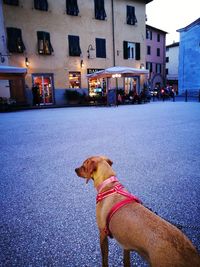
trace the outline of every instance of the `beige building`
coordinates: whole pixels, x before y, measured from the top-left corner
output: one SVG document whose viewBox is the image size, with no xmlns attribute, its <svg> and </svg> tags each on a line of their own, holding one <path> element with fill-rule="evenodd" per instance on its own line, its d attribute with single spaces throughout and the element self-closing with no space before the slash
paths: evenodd
<svg viewBox="0 0 200 267">
<path fill-rule="evenodd" d="M 72 1 L 60 0 L 3 0 L 3 12 L 5 31 L 7 43 L 8 62 L 9 66 L 27 67 L 26 84 L 26 98 L 28 103 L 32 104 L 32 94 L 31 89 L 34 83 L 39 84 L 40 104 L 62 104 L 66 103 L 64 96 L 65 90 L 73 88 L 90 94 L 94 94 L 96 88 L 104 88 L 106 81 L 97 81 L 93 80 L 88 83 L 86 75 L 94 71 L 103 69 L 114 66 L 124 66 L 136 68 L 140 68 L 146 64 L 145 58 L 146 50 L 145 5 L 153 0 L 76 0 Z M 130 86 L 135 85 L 139 91 L 145 82 L 146 76 L 139 76 L 123 79 L 119 79 L 119 87 Z"/>
</svg>

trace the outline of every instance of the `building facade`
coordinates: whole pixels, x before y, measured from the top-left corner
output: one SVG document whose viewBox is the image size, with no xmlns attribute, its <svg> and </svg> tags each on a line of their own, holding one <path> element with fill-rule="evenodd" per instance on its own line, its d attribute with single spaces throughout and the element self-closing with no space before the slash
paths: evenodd
<svg viewBox="0 0 200 267">
<path fill-rule="evenodd" d="M 150 73 L 149 78 L 149 86 L 152 91 L 155 87 L 159 88 L 165 86 L 165 58 L 166 52 L 165 48 L 166 38 L 166 32 L 156 28 L 149 25 L 146 25 L 146 69 L 148 69 Z"/>
<path fill-rule="evenodd" d="M 179 42 L 173 42 L 175 43 L 166 46 L 166 81 L 167 85 L 172 86 L 175 92 L 178 94 L 178 77 L 179 59 Z"/>
<path fill-rule="evenodd" d="M 199 65 L 200 59 L 200 18 L 195 21 L 189 25 L 184 28 L 177 30 L 180 34 L 179 57 L 179 92 L 183 92 L 186 90 L 193 92 L 194 91 L 200 90 L 200 63 Z"/>
<path fill-rule="evenodd" d="M 32 98 L 31 91 L 33 84 L 37 83 L 39 86 L 41 104 L 47 105 L 54 104 L 66 104 L 65 93 L 66 89 L 74 89 L 87 93 L 92 94 L 95 88 L 99 86 L 100 81 L 91 81 L 89 84 L 86 75 L 94 71 L 104 69 L 113 66 L 124 66 L 138 68 L 145 65 L 145 53 L 146 49 L 145 36 L 145 5 L 153 0 L 76 0 L 72 1 L 60 0 L 55 1 L 51 0 L 3 0 L 3 12 L 5 29 L 6 35 L 7 51 L 10 55 L 8 64 L 12 66 L 27 67 L 28 72 L 26 76 L 26 92 L 27 102 L 30 103 Z M 138 90 L 142 87 L 145 82 L 145 77 L 137 76 L 125 81 L 119 81 L 119 86 L 124 86 L 124 83 L 137 83 Z M 105 85 L 101 83 L 101 88 Z"/>
</svg>

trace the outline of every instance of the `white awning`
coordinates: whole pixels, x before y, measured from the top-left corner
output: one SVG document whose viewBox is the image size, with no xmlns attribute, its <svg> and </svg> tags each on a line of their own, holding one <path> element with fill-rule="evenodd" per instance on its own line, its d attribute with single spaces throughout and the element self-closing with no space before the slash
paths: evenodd
<svg viewBox="0 0 200 267">
<path fill-rule="evenodd" d="M 0 73 L 4 73 L 4 74 L 8 73 L 6 74 L 11 74 L 15 73 L 22 74 L 27 73 L 27 68 L 18 67 L 8 66 L 0 65 Z"/>
<path fill-rule="evenodd" d="M 149 74 L 149 70 L 145 69 L 140 69 L 128 67 L 118 66 L 114 67 L 111 67 L 104 70 L 98 71 L 87 75 L 88 78 L 99 78 L 108 77 L 112 77 L 113 74 L 122 74 L 123 77 L 126 77 L 130 75 L 132 76 L 135 75 Z"/>
</svg>

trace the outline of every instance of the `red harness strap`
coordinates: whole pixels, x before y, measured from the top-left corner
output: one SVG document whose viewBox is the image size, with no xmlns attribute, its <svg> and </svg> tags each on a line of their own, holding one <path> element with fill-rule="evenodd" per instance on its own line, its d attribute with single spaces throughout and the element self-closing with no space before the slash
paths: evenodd
<svg viewBox="0 0 200 267">
<path fill-rule="evenodd" d="M 134 201 L 138 203 L 142 203 L 141 202 L 137 197 L 132 195 L 124 190 L 123 191 L 124 186 L 119 183 L 117 183 L 114 187 L 104 192 L 100 193 L 97 194 L 96 203 L 100 202 L 101 201 L 105 198 L 116 193 L 117 193 L 126 197 L 127 198 L 117 203 L 112 207 L 107 216 L 106 221 L 106 226 L 104 230 L 107 235 L 112 238 L 112 235 L 109 229 L 109 224 L 112 217 L 115 213 L 116 212 L 125 205 L 126 205 Z"/>
</svg>

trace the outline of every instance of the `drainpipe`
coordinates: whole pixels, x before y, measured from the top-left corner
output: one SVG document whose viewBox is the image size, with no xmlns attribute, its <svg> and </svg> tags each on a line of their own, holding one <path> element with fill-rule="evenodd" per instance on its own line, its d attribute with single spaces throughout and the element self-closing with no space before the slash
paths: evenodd
<svg viewBox="0 0 200 267">
<path fill-rule="evenodd" d="M 114 19 L 114 5 L 113 1 L 115 0 L 111 0 L 111 4 L 112 14 L 112 31 L 113 45 L 113 66 L 117 65 L 116 64 L 115 59 L 115 34 Z"/>
</svg>

